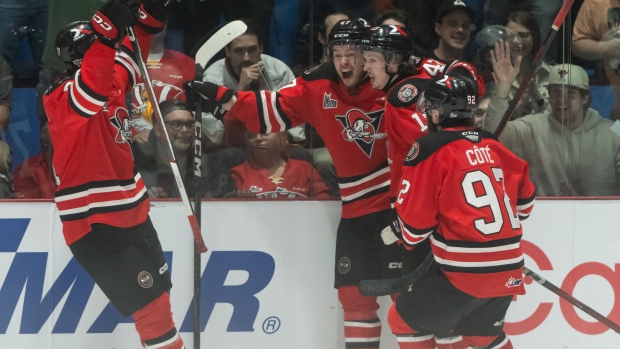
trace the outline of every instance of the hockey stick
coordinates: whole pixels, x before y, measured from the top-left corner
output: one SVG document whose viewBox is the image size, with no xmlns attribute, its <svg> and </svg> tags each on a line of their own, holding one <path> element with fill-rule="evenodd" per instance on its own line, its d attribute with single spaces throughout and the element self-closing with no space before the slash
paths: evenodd
<svg viewBox="0 0 620 349">
<path fill-rule="evenodd" d="M 247 30 L 247 26 L 241 21 L 233 21 L 220 28 L 214 29 L 205 36 L 195 55 L 195 79 L 202 80 L 204 72 L 210 60 L 230 42 Z M 202 167 L 202 102 L 197 101 L 194 108 L 195 128 L 194 169 L 194 175 L 196 180 L 195 193 L 195 202 L 194 207 L 199 226 L 201 223 Z M 201 255 L 195 247 L 194 256 L 194 305 L 193 309 L 194 331 L 194 348 L 199 349 L 201 340 Z"/>
<path fill-rule="evenodd" d="M 509 103 L 509 105 L 493 134 L 497 137 L 500 135 L 507 123 L 511 118 L 520 99 L 523 95 L 530 81 L 542 62 L 542 60 L 566 16 L 572 5 L 575 0 L 565 0 L 565 1 L 554 21 L 550 30 L 538 51 L 527 73 L 523 78 L 515 95 Z"/>
<path fill-rule="evenodd" d="M 372 297 L 389 295 L 406 291 L 410 286 L 415 281 L 420 277 L 427 272 L 434 259 L 433 253 L 429 252 L 423 262 L 413 271 L 407 274 L 397 278 L 385 279 L 363 280 L 358 284 L 358 289 L 363 296 L 368 296 Z"/>
<path fill-rule="evenodd" d="M 532 277 L 536 282 L 562 298 L 589 315 L 605 325 L 617 333 L 620 333 L 620 326 L 609 319 L 583 303 L 572 296 L 560 288 L 554 285 L 545 279 L 541 276 L 525 267 L 524 266 L 523 274 Z"/>
<path fill-rule="evenodd" d="M 229 43 L 234 39 L 245 32 L 247 30 L 247 26 L 242 21 L 236 20 L 228 23 L 222 27 L 211 32 L 204 37 L 207 38 L 206 42 L 199 44 L 200 45 L 196 51 L 195 49 L 195 63 L 200 66 L 202 70 L 206 69 L 208 62 Z M 203 76 L 198 76 L 196 78 L 200 78 Z"/>
<path fill-rule="evenodd" d="M 162 127 L 162 140 L 166 142 L 167 158 L 169 159 L 171 168 L 175 179 L 176 185 L 181 197 L 193 234 L 196 246 L 199 252 L 203 253 L 208 250 L 204 242 L 198 222 L 190 204 L 182 179 L 169 137 L 165 127 L 157 99 L 154 92 L 151 80 L 144 61 L 142 57 L 142 53 L 134 31 L 133 27 L 127 27 L 127 33 L 129 37 L 136 57 L 136 61 L 138 65 L 143 78 L 148 97 L 151 102 L 156 120 Z"/>
</svg>

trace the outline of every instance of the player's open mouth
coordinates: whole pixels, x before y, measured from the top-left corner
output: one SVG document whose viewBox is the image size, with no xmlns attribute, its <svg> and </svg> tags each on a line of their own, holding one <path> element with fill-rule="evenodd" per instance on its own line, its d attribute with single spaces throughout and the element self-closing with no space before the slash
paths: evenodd
<svg viewBox="0 0 620 349">
<path fill-rule="evenodd" d="M 349 70 L 343 70 L 342 72 L 341 70 L 342 76 L 344 79 L 348 79 L 348 78 L 352 77 L 353 73 L 353 71 Z"/>
</svg>

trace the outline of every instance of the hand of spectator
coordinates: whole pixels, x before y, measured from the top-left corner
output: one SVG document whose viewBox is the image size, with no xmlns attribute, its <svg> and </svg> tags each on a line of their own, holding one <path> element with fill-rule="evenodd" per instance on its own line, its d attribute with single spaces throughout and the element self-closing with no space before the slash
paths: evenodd
<svg viewBox="0 0 620 349">
<path fill-rule="evenodd" d="M 522 57 L 518 55 L 513 65 L 510 53 L 510 44 L 501 39 L 495 44 L 495 48 L 491 52 L 491 59 L 493 67 L 493 76 L 496 82 L 496 89 L 495 93 L 497 98 L 504 99 L 508 98 L 508 96 L 512 83 L 517 77 L 519 73 Z"/>
<path fill-rule="evenodd" d="M 252 83 L 258 81 L 261 67 L 262 63 L 257 63 L 241 69 L 239 83 L 236 90 L 241 91 L 250 90 Z"/>
<path fill-rule="evenodd" d="M 145 144 L 148 142 L 148 138 L 150 133 L 150 131 L 141 131 L 137 133 L 132 137 L 132 142 L 135 144 Z"/>
<path fill-rule="evenodd" d="M 604 56 L 611 57 L 620 58 L 620 38 L 612 38 L 607 41 L 603 41 L 602 44 L 602 55 Z"/>
<path fill-rule="evenodd" d="M 160 187 L 150 187 L 147 192 L 150 198 L 167 198 L 169 197 L 167 193 Z"/>
</svg>

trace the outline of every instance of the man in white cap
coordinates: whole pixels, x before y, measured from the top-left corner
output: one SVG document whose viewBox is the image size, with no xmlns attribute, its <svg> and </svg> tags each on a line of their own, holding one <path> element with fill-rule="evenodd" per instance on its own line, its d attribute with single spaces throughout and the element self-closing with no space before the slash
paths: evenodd
<svg viewBox="0 0 620 349">
<path fill-rule="evenodd" d="M 530 115 L 508 122 L 499 139 L 505 145 L 517 155 L 529 163 L 531 180 L 536 185 L 536 196 L 620 196 L 620 128 L 608 119 L 603 119 L 597 111 L 588 107 L 590 102 L 589 83 L 587 74 L 582 67 L 570 64 L 552 66 L 548 84 L 550 108 L 542 113 Z M 519 65 L 513 66 L 510 62 L 509 48 L 507 44 L 501 51 L 497 45 L 492 57 L 497 86 L 489 105 L 485 127 L 488 131 L 493 132 L 508 107 L 510 83 L 519 71 Z"/>
</svg>

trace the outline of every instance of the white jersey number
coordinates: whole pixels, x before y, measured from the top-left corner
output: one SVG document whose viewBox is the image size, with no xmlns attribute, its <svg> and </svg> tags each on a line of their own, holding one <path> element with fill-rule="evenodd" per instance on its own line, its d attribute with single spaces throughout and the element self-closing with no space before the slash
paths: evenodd
<svg viewBox="0 0 620 349">
<path fill-rule="evenodd" d="M 461 184 L 467 203 L 477 208 L 489 207 L 493 216 L 493 221 L 487 222 L 484 217 L 474 221 L 475 228 L 486 235 L 495 234 L 501 231 L 504 222 L 502 214 L 502 206 L 510 218 L 510 224 L 513 229 L 518 229 L 520 225 L 519 219 L 514 214 L 510 204 L 510 200 L 505 191 L 503 172 L 501 168 L 492 168 L 494 180 L 502 184 L 502 193 L 496 193 L 490 177 L 485 172 L 478 170 L 467 173 Z M 484 190 L 484 194 L 477 195 L 474 188 L 474 183 L 480 183 Z M 499 201 L 498 196 L 503 196 L 503 202 Z"/>
<path fill-rule="evenodd" d="M 412 119 L 416 121 L 416 122 L 420 127 L 420 132 L 425 132 L 428 128 L 427 124 L 422 119 L 420 116 L 420 114 L 416 112 L 417 113 L 415 113 L 411 115 Z M 425 119 L 426 119 L 426 116 L 424 115 L 421 116 Z"/>
</svg>

